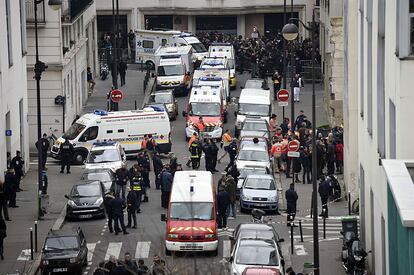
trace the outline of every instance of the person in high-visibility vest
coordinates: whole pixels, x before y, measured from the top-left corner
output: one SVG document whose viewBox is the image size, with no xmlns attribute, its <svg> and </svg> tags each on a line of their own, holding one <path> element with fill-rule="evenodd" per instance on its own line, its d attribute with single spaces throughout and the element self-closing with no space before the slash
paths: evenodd
<svg viewBox="0 0 414 275">
<path fill-rule="evenodd" d="M 196 139 L 197 141 L 198 136 L 196 132 L 195 131 L 189 140 L 188 143 L 188 149 L 190 150 L 191 145 Z M 191 158 L 189 158 L 186 164 L 187 167 L 190 167 L 191 162 Z"/>
<path fill-rule="evenodd" d="M 199 134 L 200 133 L 204 132 L 205 128 L 204 122 L 202 116 L 201 117 L 200 115 L 199 120 L 195 125 L 198 130 Z"/>
<path fill-rule="evenodd" d="M 145 145 L 147 145 L 148 135 L 145 134 L 144 137 L 143 141 L 141 143 L 141 148 L 139 149 L 144 150 L 145 150 L 147 146 Z"/>
<path fill-rule="evenodd" d="M 189 149 L 192 166 L 193 169 L 198 169 L 200 165 L 200 159 L 202 154 L 202 150 L 201 141 L 200 143 L 198 139 L 195 139 L 191 144 Z"/>
<path fill-rule="evenodd" d="M 222 158 L 226 156 L 228 153 L 229 146 L 232 140 L 232 138 L 230 134 L 230 130 L 228 129 L 226 129 L 225 132 L 222 137 L 221 148 L 225 149 L 224 150 L 224 153 L 218 158 L 218 162 L 220 163 Z"/>
<path fill-rule="evenodd" d="M 284 163 L 286 163 L 286 166 L 284 166 L 287 178 L 290 178 L 290 167 L 291 162 L 287 155 L 288 149 L 288 140 L 286 136 L 285 136 L 281 142 L 282 146 L 281 147 L 281 161 Z"/>
<path fill-rule="evenodd" d="M 273 156 L 274 160 L 274 166 L 276 173 L 279 173 L 283 165 L 282 160 L 281 162 L 282 150 L 282 144 L 279 138 L 276 138 L 276 142 L 273 145 L 271 149 L 271 155 Z"/>
</svg>

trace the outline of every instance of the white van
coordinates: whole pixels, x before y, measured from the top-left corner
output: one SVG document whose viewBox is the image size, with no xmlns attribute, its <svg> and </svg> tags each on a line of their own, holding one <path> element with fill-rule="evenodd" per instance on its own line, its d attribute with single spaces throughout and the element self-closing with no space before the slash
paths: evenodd
<svg viewBox="0 0 414 275">
<path fill-rule="evenodd" d="M 193 78 L 193 85 L 204 86 L 220 86 L 223 92 L 222 97 L 226 107 L 230 98 L 229 83 L 229 70 L 204 69 L 199 69 L 194 71 Z"/>
<path fill-rule="evenodd" d="M 167 215 L 161 214 L 161 220 L 166 222 L 165 250 L 166 255 L 170 255 L 172 251 L 189 251 L 193 252 L 202 251 L 211 251 L 214 256 L 217 256 L 218 246 L 216 207 L 216 194 L 213 181 L 213 177 L 211 173 L 207 171 L 179 171 L 175 173 L 169 202 Z"/>
<path fill-rule="evenodd" d="M 177 45 L 188 45 L 192 46 L 193 50 L 194 61 L 199 62 L 201 62 L 203 58 L 207 57 L 208 56 L 208 52 L 204 45 L 200 42 L 198 38 L 193 35 L 189 33 L 181 33 L 181 34 L 173 36 L 173 43 Z"/>
<path fill-rule="evenodd" d="M 254 89 L 249 88 L 247 89 L 242 89 L 238 102 L 238 106 L 236 114 L 237 116 L 235 126 L 235 134 L 238 138 L 240 131 L 241 127 L 246 117 L 252 117 L 264 119 L 269 122 L 270 117 L 272 109 L 272 103 L 270 94 L 270 90 Z"/>
<path fill-rule="evenodd" d="M 209 57 L 226 58 L 228 63 L 228 67 L 230 70 L 230 86 L 232 89 L 236 88 L 237 82 L 235 73 L 236 73 L 235 51 L 233 45 L 229 43 L 212 43 L 209 48 Z"/>
<path fill-rule="evenodd" d="M 89 150 L 95 142 L 112 141 L 118 142 L 123 148 L 126 154 L 130 156 L 135 154 L 141 150 L 141 143 L 145 135 L 151 134 L 158 145 L 160 152 L 167 153 L 171 151 L 171 129 L 168 115 L 165 110 L 153 107 L 140 110 L 109 112 L 98 110 L 84 115 L 80 118 L 65 132 L 63 136 L 57 139 L 51 150 L 52 157 L 59 159 L 59 153 L 60 145 L 67 139 L 71 142 L 74 147 L 73 163 L 82 164 L 87 156 Z"/>
</svg>

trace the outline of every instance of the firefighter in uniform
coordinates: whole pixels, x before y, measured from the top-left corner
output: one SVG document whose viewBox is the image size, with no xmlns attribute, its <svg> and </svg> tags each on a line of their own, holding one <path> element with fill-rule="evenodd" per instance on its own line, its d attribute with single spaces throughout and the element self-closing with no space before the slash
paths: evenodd
<svg viewBox="0 0 414 275">
<path fill-rule="evenodd" d="M 140 206 L 142 199 L 142 197 L 145 191 L 145 187 L 144 186 L 142 176 L 139 174 L 141 173 L 136 173 L 132 178 L 130 181 L 130 187 L 132 191 L 136 192 L 137 199 L 136 208 L 137 213 L 141 213 Z"/>
<path fill-rule="evenodd" d="M 191 145 L 194 141 L 195 140 L 197 139 L 197 134 L 195 131 L 189 140 L 188 143 L 188 149 L 191 150 Z M 190 157 L 187 162 L 186 165 L 188 167 L 190 167 L 191 161 L 191 157 Z"/>
<path fill-rule="evenodd" d="M 202 152 L 202 148 L 199 140 L 197 139 L 191 143 L 189 150 L 190 150 L 190 156 L 192 164 L 192 169 L 198 169 L 200 165 L 200 160 Z"/>
<path fill-rule="evenodd" d="M 61 157 L 61 169 L 60 173 L 64 173 L 64 169 L 66 165 L 66 168 L 67 174 L 71 173 L 70 172 L 70 168 L 71 160 L 73 153 L 74 149 L 72 144 L 70 143 L 68 139 L 66 139 L 65 142 L 60 145 L 60 152 L 59 150 Z"/>
</svg>

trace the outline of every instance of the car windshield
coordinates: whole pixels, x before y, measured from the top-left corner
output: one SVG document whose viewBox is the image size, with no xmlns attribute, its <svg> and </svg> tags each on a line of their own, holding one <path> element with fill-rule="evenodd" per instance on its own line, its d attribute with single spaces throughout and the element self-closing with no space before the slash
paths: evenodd
<svg viewBox="0 0 414 275">
<path fill-rule="evenodd" d="M 152 103 L 164 103 L 169 104 L 167 103 L 172 103 L 172 98 L 170 94 L 164 93 L 161 93 L 157 94 L 152 94 L 149 99 L 149 102 Z"/>
<path fill-rule="evenodd" d="M 268 131 L 267 126 L 265 121 L 245 121 L 244 125 L 243 126 L 242 130 L 247 131 L 261 131 L 266 132 Z"/>
<path fill-rule="evenodd" d="M 244 185 L 244 188 L 249 189 L 268 190 L 275 190 L 275 186 L 274 181 L 270 179 L 256 178 L 247 178 L 247 179 Z"/>
<path fill-rule="evenodd" d="M 191 202 L 173 202 L 170 206 L 170 219 L 173 220 L 213 220 L 214 216 L 214 211 L 213 204 L 208 202 L 199 202 L 195 203 Z"/>
<path fill-rule="evenodd" d="M 241 241 L 236 255 L 235 260 L 237 264 L 248 265 L 254 265 L 275 266 L 279 266 L 279 259 L 277 253 L 276 248 L 271 241 L 258 241 L 258 242 L 246 240 L 247 241 Z"/>
<path fill-rule="evenodd" d="M 63 135 L 62 137 L 65 139 L 73 140 L 74 139 L 86 128 L 86 126 L 78 123 L 74 123 Z"/>
<path fill-rule="evenodd" d="M 90 151 L 89 155 L 88 156 L 87 163 L 98 163 L 113 162 L 120 161 L 121 159 L 120 155 L 117 149 L 104 149 L 100 150 L 96 150 Z"/>
<path fill-rule="evenodd" d="M 220 104 L 218 103 L 202 103 L 194 102 L 190 104 L 190 115 L 205 116 L 220 116 Z"/>
<path fill-rule="evenodd" d="M 71 197 L 94 197 L 101 196 L 101 192 L 100 187 L 98 184 L 84 184 L 80 185 L 75 185 L 72 190 L 71 193 Z"/>
<path fill-rule="evenodd" d="M 262 104 L 241 103 L 240 103 L 238 108 L 238 112 L 243 115 L 245 115 L 268 116 L 270 112 L 270 105 Z"/>
<path fill-rule="evenodd" d="M 85 180 L 99 180 L 104 182 L 105 181 L 112 181 L 112 179 L 109 173 L 103 172 L 94 172 L 92 173 L 87 173 L 83 174 L 82 178 L 80 179 Z"/>
<path fill-rule="evenodd" d="M 250 80 L 246 81 L 245 87 L 244 88 L 261 89 L 263 88 L 263 81 L 248 81 Z"/>
<path fill-rule="evenodd" d="M 192 46 L 192 47 L 196 53 L 208 52 L 207 51 L 207 50 L 203 44 L 201 43 L 195 43 L 190 45 Z"/>
<path fill-rule="evenodd" d="M 158 76 L 169 76 L 184 75 L 184 66 L 182 65 L 168 65 L 164 66 L 158 66 L 157 73 Z"/>
<path fill-rule="evenodd" d="M 239 152 L 238 159 L 238 160 L 247 161 L 255 161 L 264 162 L 269 161 L 269 157 L 267 152 L 263 151 L 255 150 L 242 150 Z"/>
<path fill-rule="evenodd" d="M 66 237 L 57 237 L 47 238 L 45 244 L 44 248 L 46 251 L 61 250 L 72 250 L 79 249 L 79 245 L 78 240 L 76 237 L 72 236 L 68 236 Z"/>
</svg>

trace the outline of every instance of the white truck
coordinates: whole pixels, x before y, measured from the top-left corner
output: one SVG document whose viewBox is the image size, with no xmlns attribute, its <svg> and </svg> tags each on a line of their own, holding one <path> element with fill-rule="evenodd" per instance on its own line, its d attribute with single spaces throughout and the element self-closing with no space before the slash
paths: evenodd
<svg viewBox="0 0 414 275">
<path fill-rule="evenodd" d="M 176 47 L 160 46 L 155 53 L 156 77 L 156 90 L 169 89 L 173 89 L 175 94 L 180 93 L 186 94 L 191 87 L 191 76 L 193 72 L 192 51 L 192 46 L 180 46 Z"/>
<path fill-rule="evenodd" d="M 188 33 L 184 33 L 180 31 L 172 30 L 137 30 L 135 33 L 136 40 L 135 42 L 136 50 L 135 55 L 136 63 L 144 63 L 148 68 L 155 69 L 155 53 L 157 49 L 161 46 L 173 46 L 188 45 L 192 46 L 193 50 L 193 62 L 197 62 L 200 63 L 202 59 L 208 55 L 208 52 L 204 45 L 193 35 Z"/>
</svg>

